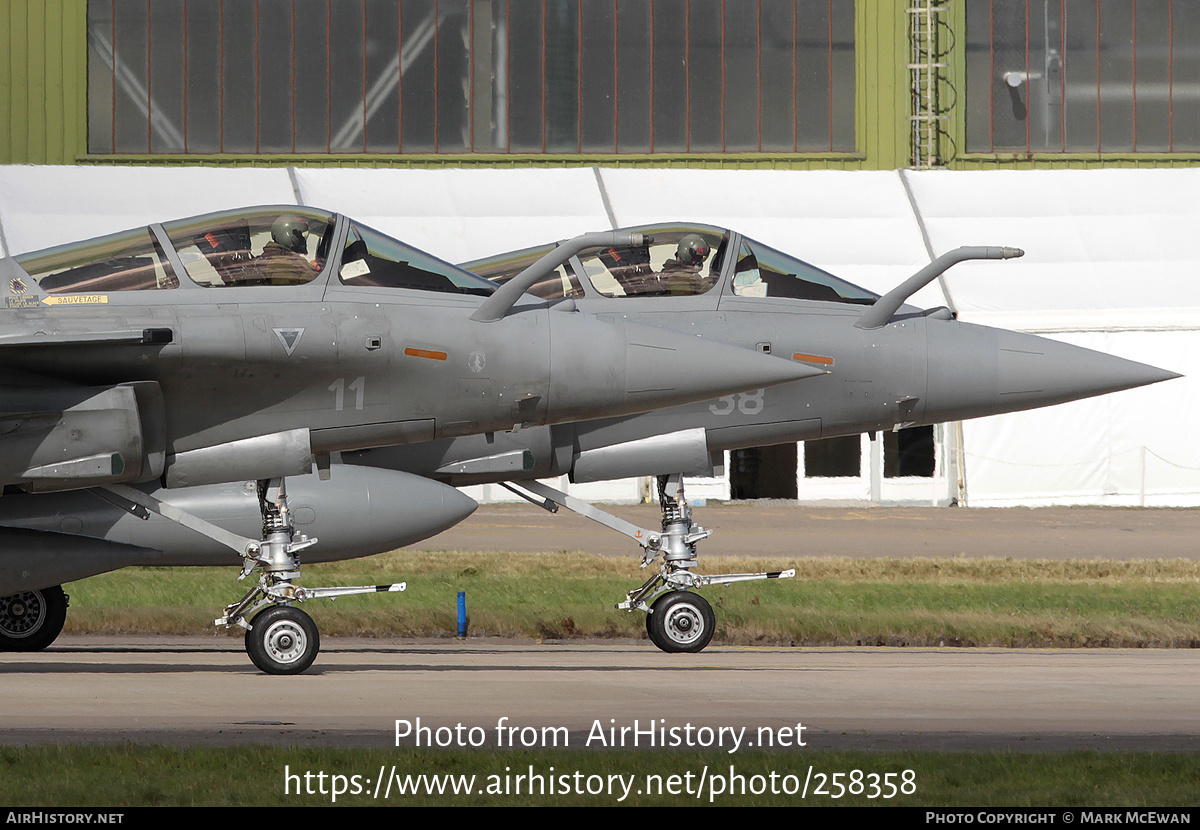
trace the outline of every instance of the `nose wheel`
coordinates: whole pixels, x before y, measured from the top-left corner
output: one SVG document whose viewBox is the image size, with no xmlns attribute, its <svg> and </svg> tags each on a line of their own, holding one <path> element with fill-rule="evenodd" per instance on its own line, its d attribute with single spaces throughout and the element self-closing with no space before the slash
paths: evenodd
<svg viewBox="0 0 1200 830">
<path fill-rule="evenodd" d="M 709 603 L 700 595 L 690 591 L 676 590 L 663 594 L 652 605 L 646 619 L 647 632 L 652 643 L 664 652 L 673 653 L 695 653 L 705 648 L 712 638 L 715 626 L 715 615 Z"/>
<path fill-rule="evenodd" d="M 301 674 L 312 665 L 319 651 L 320 641 L 318 629 L 311 617 L 305 611 L 289 606 L 273 606 L 261 612 L 253 618 L 250 630 L 245 633 L 245 646 L 252 663 L 262 671 L 269 674 Z"/>
</svg>

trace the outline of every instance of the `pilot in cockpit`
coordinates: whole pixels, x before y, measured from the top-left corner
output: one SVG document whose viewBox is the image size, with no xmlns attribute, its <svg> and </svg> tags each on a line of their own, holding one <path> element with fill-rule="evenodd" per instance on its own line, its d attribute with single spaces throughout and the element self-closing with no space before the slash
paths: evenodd
<svg viewBox="0 0 1200 830">
<path fill-rule="evenodd" d="M 281 215 L 271 226 L 271 240 L 265 244 L 261 254 L 255 260 L 255 265 L 268 285 L 302 284 L 310 282 L 320 269 L 320 264 L 309 260 L 307 255 L 309 224 L 304 218 L 294 215 Z"/>
<path fill-rule="evenodd" d="M 660 282 L 664 283 L 669 295 L 693 295 L 702 293 L 709 287 L 701 273 L 704 264 L 710 253 L 710 247 L 707 241 L 698 234 L 690 233 L 683 236 L 678 243 L 675 257 L 666 261 L 659 276 Z"/>
</svg>

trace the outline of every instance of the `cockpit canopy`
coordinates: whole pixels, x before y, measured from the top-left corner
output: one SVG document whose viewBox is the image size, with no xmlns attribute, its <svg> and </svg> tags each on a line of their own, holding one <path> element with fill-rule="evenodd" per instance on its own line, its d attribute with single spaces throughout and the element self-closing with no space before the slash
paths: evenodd
<svg viewBox="0 0 1200 830">
<path fill-rule="evenodd" d="M 160 242 L 146 227 L 94 239 L 16 256 L 15 260 L 44 292 L 50 294 L 84 294 L 97 292 L 175 288 L 179 286 L 179 278 L 165 255 Z"/>
<path fill-rule="evenodd" d="M 232 211 L 170 222 L 162 226 L 192 281 L 202 287 L 216 287 L 258 285 L 294 285 L 312 282 L 324 269 L 333 240 L 336 216 L 303 208 L 289 209 L 285 213 L 278 210 Z"/>
<path fill-rule="evenodd" d="M 397 288 L 487 296 L 495 291 L 495 284 L 347 218 L 313 208 L 293 206 L 268 206 L 215 213 L 159 224 L 17 256 L 14 260 L 46 294 L 103 294 L 120 291 L 189 288 L 218 288 L 264 286 L 294 286 L 330 282 L 329 274 L 336 273 L 338 285 L 388 289 Z"/>
<path fill-rule="evenodd" d="M 378 288 L 402 288 L 449 293 L 459 293 L 488 296 L 496 290 L 496 285 L 456 266 L 446 263 L 357 222 L 350 221 L 338 269 L 338 276 L 342 285 Z"/>
<path fill-rule="evenodd" d="M 744 297 L 769 297 L 871 305 L 879 296 L 809 264 L 730 231 L 703 225 L 659 225 L 622 229 L 641 233 L 651 239 L 642 246 L 593 249 L 573 258 L 531 289 L 530 293 L 547 300 L 599 297 L 607 298 L 699 296 L 712 292 Z M 556 246 L 544 245 L 464 263 L 464 268 L 498 283 L 507 282 Z"/>
<path fill-rule="evenodd" d="M 106 294 L 111 292 L 195 288 L 319 285 L 330 288 L 380 290 L 401 289 L 486 296 L 554 248 L 553 244 L 506 253 L 456 267 L 346 217 L 309 207 L 269 206 L 219 212 L 140 228 L 14 257 L 15 261 L 45 294 Z M 872 305 L 878 296 L 806 263 L 730 231 L 706 225 L 658 224 L 634 228 L 648 239 L 643 245 L 589 249 L 557 268 L 528 292 L 546 300 L 597 298 L 766 297 Z"/>
</svg>

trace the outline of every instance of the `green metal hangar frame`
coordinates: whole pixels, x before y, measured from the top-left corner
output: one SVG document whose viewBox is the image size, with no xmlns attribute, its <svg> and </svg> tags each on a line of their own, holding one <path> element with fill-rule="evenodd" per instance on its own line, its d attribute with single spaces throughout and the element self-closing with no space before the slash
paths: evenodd
<svg viewBox="0 0 1200 830">
<path fill-rule="evenodd" d="M 0 163 L 70 164 L 91 163 L 372 166 L 571 165 L 889 169 L 916 166 L 971 168 L 1003 166 L 1190 165 L 1200 162 L 1200 4 L 1189 0 L 456 0 L 0 0 Z"/>
<path fill-rule="evenodd" d="M 293 167 L 604 167 L 838 170 L 1184 167 L 1200 165 L 1200 0 L 566 0 L 42 0 L 0 0 L 0 164 Z M 875 442 L 851 438 L 735 452 L 728 461 L 730 496 L 905 498 L 892 484 L 947 477 L 945 446 L 956 438 L 953 426 L 900 431 Z"/>
</svg>

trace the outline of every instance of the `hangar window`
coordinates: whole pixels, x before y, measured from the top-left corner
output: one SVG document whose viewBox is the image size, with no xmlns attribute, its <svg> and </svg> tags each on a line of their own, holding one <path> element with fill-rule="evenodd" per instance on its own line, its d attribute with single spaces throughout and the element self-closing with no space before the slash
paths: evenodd
<svg viewBox="0 0 1200 830">
<path fill-rule="evenodd" d="M 105 293 L 115 291 L 175 288 L 180 284 L 157 241 L 147 229 L 143 228 L 15 257 L 16 261 L 38 284 L 41 290 L 49 294 Z"/>
<path fill-rule="evenodd" d="M 978 152 L 1192 152 L 1200 150 L 1200 10 L 1199 0 L 1139 3 L 1134 0 L 993 0 L 987 3 L 966 3 L 966 114 L 968 150 Z"/>
<path fill-rule="evenodd" d="M 90 152 L 98 154 L 429 153 L 682 153 L 851 151 L 855 150 L 855 0 L 577 0 L 567 3 L 490 0 L 88 0 L 88 124 Z"/>
<path fill-rule="evenodd" d="M 858 435 L 851 435 L 808 441 L 804 442 L 804 473 L 806 477 L 822 477 L 826 478 L 845 477 L 857 477 L 861 475 L 862 459 L 861 441 Z"/>
<path fill-rule="evenodd" d="M 920 426 L 882 433 L 884 441 L 883 465 L 885 478 L 917 477 L 930 478 L 935 475 L 936 461 L 934 430 L 933 426 Z"/>
<path fill-rule="evenodd" d="M 789 444 L 731 450 L 729 460 L 730 498 L 735 500 L 750 499 L 794 499 L 798 497 L 797 474 L 797 444 Z"/>
</svg>

